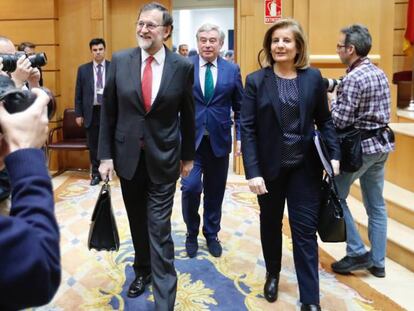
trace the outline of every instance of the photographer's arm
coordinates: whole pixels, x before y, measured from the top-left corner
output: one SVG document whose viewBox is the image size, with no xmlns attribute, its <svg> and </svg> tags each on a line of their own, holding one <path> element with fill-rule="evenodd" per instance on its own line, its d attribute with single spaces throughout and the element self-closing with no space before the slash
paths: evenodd
<svg viewBox="0 0 414 311">
<path fill-rule="evenodd" d="M 43 144 L 47 131 L 47 119 L 45 111 L 47 106 L 48 96 L 42 91 L 38 89 L 34 91 L 38 96 L 35 102 L 25 111 L 10 115 L 0 103 L 0 122 L 4 136 L 1 142 L 3 153 L 0 157 L 6 156 L 5 161 L 10 177 L 12 189 L 12 204 L 10 217 L 0 217 L 0 290 L 2 298 L 0 302 L 0 310 L 15 310 L 45 304 L 51 300 L 58 288 L 61 275 L 58 226 L 54 214 L 54 207 L 52 185 L 45 162 L 45 157 L 43 152 L 37 148 Z"/>
</svg>

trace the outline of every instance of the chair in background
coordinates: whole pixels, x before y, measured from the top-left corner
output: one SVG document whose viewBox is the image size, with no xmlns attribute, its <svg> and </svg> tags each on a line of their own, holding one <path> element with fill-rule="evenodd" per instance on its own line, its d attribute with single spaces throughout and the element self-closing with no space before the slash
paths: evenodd
<svg viewBox="0 0 414 311">
<path fill-rule="evenodd" d="M 46 146 L 46 150 L 48 161 L 50 160 L 51 152 L 55 150 L 57 151 L 61 150 L 68 151 L 82 151 L 88 150 L 86 135 L 86 132 L 83 126 L 81 127 L 78 126 L 75 121 L 76 117 L 74 109 L 70 108 L 66 108 L 64 112 L 62 123 L 62 126 L 59 126 L 50 130 L 48 140 Z M 59 171 L 53 175 L 57 175 L 65 171 L 68 168 L 60 169 L 59 167 Z M 62 135 L 57 135 L 60 131 Z"/>
</svg>

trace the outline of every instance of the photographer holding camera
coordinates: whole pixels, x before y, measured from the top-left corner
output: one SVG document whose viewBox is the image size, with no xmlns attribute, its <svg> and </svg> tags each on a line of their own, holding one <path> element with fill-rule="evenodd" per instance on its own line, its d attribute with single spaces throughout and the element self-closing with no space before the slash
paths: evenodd
<svg viewBox="0 0 414 311">
<path fill-rule="evenodd" d="M 60 283 L 61 275 L 59 240 L 59 230 L 54 214 L 54 206 L 52 185 L 45 162 L 44 153 L 39 149 L 46 140 L 48 130 L 47 105 L 51 98 L 42 90 L 34 88 L 32 92 L 36 97 L 35 101 L 24 111 L 11 114 L 6 110 L 7 99 L 2 95 L 0 102 L 0 167 L 6 166 L 10 177 L 12 198 L 10 216 L 0 216 L 0 310 L 13 310 L 46 304 L 52 299 Z M 10 80 L 1 85 L 13 84 Z M 2 68 L 2 61 L 0 57 L 0 71 Z M 9 78 L 1 77 L 3 82 Z"/>
<path fill-rule="evenodd" d="M 32 66 L 30 59 L 24 53 L 16 60 L 16 68 L 10 72 L 8 74 L 14 82 L 17 88 L 24 88 L 26 81 L 29 89 L 40 86 L 40 80 L 41 76 L 38 68 Z M 0 36 L 0 54 L 11 55 L 16 54 L 16 49 L 12 41 L 6 37 Z"/>
<path fill-rule="evenodd" d="M 7 56 L 7 67 L 4 63 L 4 71 L 0 71 L 1 75 L 9 76 L 13 80 L 16 87 L 23 89 L 29 89 L 40 86 L 41 74 L 40 69 L 32 66 L 31 59 L 36 56 L 29 54 L 24 54 L 25 52 L 21 55 L 16 55 L 16 50 L 12 41 L 6 37 L 0 35 L 0 55 Z M 1 168 L 0 173 L 0 212 L 8 209 L 9 202 L 6 200 L 10 194 L 10 184 L 7 170 Z M 31 58 L 27 57 L 30 55 Z"/>
<path fill-rule="evenodd" d="M 390 119 L 390 92 L 387 78 L 383 71 L 373 64 L 367 56 L 371 48 L 372 40 L 367 28 L 361 25 L 356 24 L 342 29 L 336 49 L 341 61 L 348 66 L 347 73 L 337 88 L 337 92 L 332 92 L 331 99 L 332 116 L 336 129 L 343 129 L 353 127 L 360 131 L 361 135 L 362 159 L 362 165 L 356 172 L 343 172 L 336 178 L 340 199 L 346 199 L 349 193 L 351 185 L 355 180 L 359 178 L 364 205 L 368 215 L 368 235 L 372 249 L 367 251 L 358 231 L 346 202 L 343 201 L 344 216 L 347 230 L 347 241 L 346 256 L 339 261 L 332 264 L 332 270 L 343 275 L 356 270 L 367 269 L 376 277 L 385 277 L 385 264 L 387 225 L 387 209 L 383 198 L 384 176 L 384 168 L 389 152 L 394 151 L 394 144 L 393 133 L 387 125 Z M 342 167 L 349 163 L 341 163 Z"/>
<path fill-rule="evenodd" d="M 36 50 L 35 52 L 36 46 L 35 44 L 31 42 L 26 41 L 21 43 L 20 43 L 17 48 L 17 50 L 23 52 L 27 55 L 29 56 L 36 55 Z M 42 86 L 43 86 L 43 82 L 42 73 L 41 67 L 38 67 L 39 72 L 40 76 L 39 85 Z"/>
</svg>

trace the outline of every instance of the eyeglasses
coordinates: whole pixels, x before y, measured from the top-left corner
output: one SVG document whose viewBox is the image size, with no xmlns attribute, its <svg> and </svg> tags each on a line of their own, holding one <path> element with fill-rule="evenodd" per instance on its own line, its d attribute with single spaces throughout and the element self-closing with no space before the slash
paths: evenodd
<svg viewBox="0 0 414 311">
<path fill-rule="evenodd" d="M 346 45 L 343 45 L 338 43 L 336 46 L 336 49 L 340 49 L 346 47 Z"/>
<path fill-rule="evenodd" d="M 158 24 L 160 25 L 156 24 L 155 24 L 151 22 L 145 22 L 141 21 L 137 22 L 137 27 L 138 29 L 142 29 L 145 25 L 147 29 L 151 31 L 155 30 L 158 27 L 163 27 L 166 25 Z"/>
</svg>

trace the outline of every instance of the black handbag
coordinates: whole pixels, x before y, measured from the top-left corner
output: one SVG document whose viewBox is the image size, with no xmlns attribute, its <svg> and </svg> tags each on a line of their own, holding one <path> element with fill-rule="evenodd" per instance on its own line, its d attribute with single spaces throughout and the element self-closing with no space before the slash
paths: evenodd
<svg viewBox="0 0 414 311">
<path fill-rule="evenodd" d="M 339 140 L 341 152 L 341 170 L 345 172 L 354 172 L 358 171 L 361 167 L 363 163 L 362 156 L 361 138 L 361 134 L 360 130 L 352 126 L 350 126 L 343 129 L 336 129 L 337 135 Z"/>
<path fill-rule="evenodd" d="M 346 224 L 343 215 L 343 211 L 341 203 L 342 200 L 338 197 L 338 193 L 334 177 L 333 169 L 330 162 L 328 153 L 322 137 L 319 131 L 315 131 L 314 138 L 314 143 L 321 161 L 326 173 L 321 183 L 321 203 L 319 213 L 317 230 L 320 237 L 323 242 L 342 242 L 346 241 Z"/>
<path fill-rule="evenodd" d="M 118 251 L 120 246 L 119 236 L 111 202 L 111 195 L 110 186 L 107 179 L 100 191 L 92 216 L 88 240 L 88 248 L 97 250 Z"/>
<path fill-rule="evenodd" d="M 322 198 L 319 212 L 318 227 L 318 234 L 323 242 L 342 242 L 346 241 L 346 227 L 341 204 L 341 199 L 339 199 L 335 182 L 334 177 L 331 177 L 326 174 L 324 179 L 323 179 L 321 188 Z"/>
</svg>

